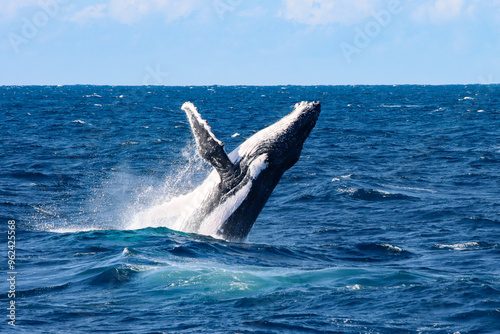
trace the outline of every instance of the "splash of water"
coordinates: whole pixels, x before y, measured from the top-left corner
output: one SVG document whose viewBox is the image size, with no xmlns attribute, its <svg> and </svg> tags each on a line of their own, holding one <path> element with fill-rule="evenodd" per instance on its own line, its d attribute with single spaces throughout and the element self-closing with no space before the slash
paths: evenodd
<svg viewBox="0 0 500 334">
<path fill-rule="evenodd" d="M 208 170 L 207 165 L 196 152 L 193 142 L 183 149 L 182 153 L 185 163 L 176 167 L 166 178 L 161 189 L 153 189 L 151 186 L 140 193 L 132 212 L 131 217 L 123 226 L 124 229 L 132 230 L 150 227 L 166 227 L 175 230 L 186 232 L 192 232 L 189 226 L 183 223 L 188 217 L 204 199 L 202 188 L 210 186 L 217 181 L 213 173 L 207 178 Z M 201 183 L 204 178 L 205 182 Z"/>
<path fill-rule="evenodd" d="M 128 172 L 126 166 L 117 169 L 106 178 L 101 179 L 94 189 L 89 190 L 88 198 L 83 199 L 79 208 L 66 208 L 59 203 L 37 207 L 34 216 L 30 218 L 30 229 L 64 233 L 83 232 L 95 230 L 132 230 L 150 227 L 165 227 L 176 230 L 189 232 L 188 229 L 176 225 L 180 217 L 194 210 L 190 194 L 201 182 L 207 178 L 210 168 L 197 153 L 194 141 L 186 144 L 181 152 L 182 158 L 167 173 L 160 182 L 147 176 L 138 176 Z"/>
</svg>

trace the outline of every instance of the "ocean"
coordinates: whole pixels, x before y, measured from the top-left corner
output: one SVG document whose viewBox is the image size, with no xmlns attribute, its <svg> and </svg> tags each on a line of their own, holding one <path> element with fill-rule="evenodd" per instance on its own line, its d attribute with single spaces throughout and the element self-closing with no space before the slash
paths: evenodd
<svg viewBox="0 0 500 334">
<path fill-rule="evenodd" d="M 500 85 L 387 86 L 276 86 L 136 87 L 76 86 L 0 86 L 0 215 L 2 248 L 0 262 L 1 333 L 472 333 L 500 333 Z M 283 176 L 244 242 L 231 242 L 146 224 L 130 228 L 136 214 L 193 190 L 212 170 L 198 155 L 188 121 L 180 106 L 186 101 L 193 102 L 229 152 L 255 133 L 291 112 L 295 103 L 302 101 L 321 101 L 322 110 L 318 123 L 306 141 L 299 161 Z"/>
</svg>

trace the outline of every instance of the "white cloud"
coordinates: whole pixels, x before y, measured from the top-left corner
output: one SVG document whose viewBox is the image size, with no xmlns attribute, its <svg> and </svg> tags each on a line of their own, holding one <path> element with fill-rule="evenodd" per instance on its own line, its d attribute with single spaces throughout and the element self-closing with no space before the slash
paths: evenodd
<svg viewBox="0 0 500 334">
<path fill-rule="evenodd" d="M 141 20 L 143 16 L 152 10 L 151 5 L 153 1 L 148 0 L 144 1 L 138 0 L 111 0 L 109 3 L 109 13 L 112 18 L 122 23 L 129 24 L 136 23 Z"/>
<path fill-rule="evenodd" d="M 207 6 L 206 1 L 200 0 L 186 0 L 182 1 L 168 0 L 110 0 L 108 8 L 109 8 L 109 13 L 112 18 L 124 24 L 133 24 L 138 22 L 146 16 L 154 13 L 159 14 L 164 17 L 167 22 L 171 22 L 181 18 L 189 17 L 194 12 Z"/>
<path fill-rule="evenodd" d="M 27 7 L 35 7 L 39 5 L 39 0 L 3 0 L 0 9 L 0 21 L 6 21 L 11 20 L 16 18 L 19 11 Z"/>
<path fill-rule="evenodd" d="M 464 7 L 464 0 L 434 0 L 421 5 L 420 5 L 413 14 L 413 18 L 414 18 L 418 21 L 425 21 L 429 20 L 434 23 L 440 23 L 448 21 L 456 18 L 460 16 Z"/>
<path fill-rule="evenodd" d="M 1 0 L 0 13 L 0 22 L 19 20 L 22 15 L 28 15 L 34 9 L 43 9 L 47 7 L 54 8 L 64 8 L 65 15 L 64 20 L 80 24 L 84 24 L 92 20 L 105 19 L 110 19 L 125 24 L 131 25 L 154 16 L 163 18 L 167 23 L 180 19 L 189 17 L 195 13 L 210 12 L 214 13 L 212 1 L 202 0 L 97 0 L 87 1 L 86 7 L 81 7 L 69 0 Z M 222 0 L 225 1 L 234 1 L 232 0 Z"/>
<path fill-rule="evenodd" d="M 242 10 L 237 13 L 237 15 L 241 17 L 254 18 L 260 18 L 264 17 L 268 14 L 268 10 L 264 8 L 261 6 L 257 6 L 257 7 L 245 10 Z"/>
<path fill-rule="evenodd" d="M 335 23 L 341 23 L 346 24 L 355 23 L 365 19 L 370 16 L 370 13 L 380 7 L 378 0 L 284 0 L 284 9 L 280 15 L 286 19 L 300 23 L 312 25 Z"/>
<path fill-rule="evenodd" d="M 203 9 L 207 7 L 206 1 L 192 0 L 185 0 L 181 1 L 171 0 L 155 0 L 156 4 L 158 8 L 163 14 L 167 22 L 170 22 L 182 18 L 188 17 L 196 11 Z"/>
<path fill-rule="evenodd" d="M 101 19 L 105 18 L 106 16 L 105 10 L 107 9 L 108 5 L 106 4 L 97 4 L 99 5 L 95 5 L 89 6 L 82 10 L 76 13 L 67 19 L 68 21 L 75 22 L 80 24 L 84 24 L 90 20 Z"/>
<path fill-rule="evenodd" d="M 478 20 L 484 21 L 489 18 L 492 17 L 494 21 L 498 23 L 500 20 L 500 0 L 482 1 L 484 0 L 466 0 L 466 5 L 468 6 L 465 10 L 469 18 L 480 19 Z"/>
<path fill-rule="evenodd" d="M 464 2 L 464 0 L 437 0 L 433 5 L 429 7 L 429 15 L 432 20 L 436 21 L 453 19 L 459 16 L 461 12 Z"/>
</svg>

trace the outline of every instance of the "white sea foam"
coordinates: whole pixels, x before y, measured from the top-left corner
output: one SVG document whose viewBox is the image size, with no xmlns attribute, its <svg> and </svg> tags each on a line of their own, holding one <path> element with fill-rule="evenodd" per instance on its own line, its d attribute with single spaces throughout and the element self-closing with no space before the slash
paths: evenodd
<svg viewBox="0 0 500 334">
<path fill-rule="evenodd" d="M 210 219 L 215 221 L 215 215 L 221 215 L 223 210 L 222 208 L 216 213 L 206 219 L 210 227 L 205 228 L 203 232 L 198 231 L 198 227 L 192 224 L 197 220 L 194 215 L 203 202 L 210 196 L 210 192 L 220 181 L 220 176 L 214 169 L 209 175 L 204 182 L 188 193 L 171 196 L 167 194 L 174 194 L 178 193 L 180 184 L 179 180 L 183 179 L 196 169 L 188 166 L 185 170 L 180 170 L 178 174 L 171 177 L 166 181 L 163 198 L 156 199 L 150 194 L 145 196 L 146 198 L 152 196 L 151 200 L 154 204 L 139 211 L 134 213 L 131 221 L 126 224 L 125 229 L 140 229 L 150 227 L 166 227 L 174 230 L 191 233 L 199 232 L 198 233 L 215 236 L 217 228 L 210 223 Z M 241 191 L 235 195 L 240 196 L 244 195 Z M 232 202 L 228 202 L 226 208 L 231 206 Z M 234 204 L 238 203 L 233 198 Z"/>
<path fill-rule="evenodd" d="M 352 174 L 347 174 L 349 175 L 344 175 L 337 177 L 334 178 L 333 177 L 332 182 L 338 182 L 342 180 L 343 179 L 350 179 L 352 176 Z"/>
<path fill-rule="evenodd" d="M 470 248 L 479 246 L 479 243 L 477 242 L 467 242 L 463 243 L 453 244 L 448 245 L 444 244 L 436 244 L 436 247 L 439 248 L 444 249 L 448 249 L 462 251 Z"/>
<path fill-rule="evenodd" d="M 381 107 L 388 108 L 400 108 L 403 106 L 401 105 L 396 105 L 398 104 L 394 105 L 390 105 L 382 104 Z"/>
<path fill-rule="evenodd" d="M 188 232 L 195 232 L 189 230 L 187 223 L 190 219 L 190 216 L 205 198 L 206 189 L 213 187 L 216 183 L 220 181 L 220 177 L 215 170 L 209 175 L 201 185 L 196 186 L 198 175 L 201 174 L 206 175 L 204 172 L 205 168 L 200 157 L 196 155 L 194 145 L 188 145 L 183 151 L 183 155 L 188 161 L 178 168 L 169 176 L 167 176 L 161 189 L 146 188 L 140 195 L 138 202 L 146 204 L 136 204 L 136 208 L 132 208 L 131 213 L 132 218 L 124 226 L 125 229 L 140 229 L 150 227 L 165 227 L 176 230 Z M 190 184 L 193 188 L 189 189 Z"/>
<path fill-rule="evenodd" d="M 142 211 L 137 212 L 129 223 L 126 227 L 126 229 L 134 230 L 135 229 L 140 229 L 148 227 L 168 227 L 173 222 L 168 220 L 168 219 L 179 215 L 184 203 L 183 200 L 183 195 L 178 197 L 164 203 L 156 205 Z"/>
<path fill-rule="evenodd" d="M 347 286 L 345 287 L 349 290 L 361 290 L 361 285 L 357 284 L 355 284 L 351 286 Z"/>
<path fill-rule="evenodd" d="M 45 209 L 39 206 L 32 206 L 35 210 L 48 215 L 55 217 L 59 217 L 59 215 L 51 210 Z"/>
<path fill-rule="evenodd" d="M 345 187 L 341 188 L 337 188 L 337 191 L 341 193 L 347 193 L 351 195 L 355 193 L 355 192 L 359 190 L 358 189 L 353 187 Z"/>
<path fill-rule="evenodd" d="M 445 111 L 448 109 L 445 107 L 440 107 L 437 109 L 433 110 L 433 112 L 440 112 Z"/>
<path fill-rule="evenodd" d="M 395 246 L 388 244 L 381 244 L 381 246 L 382 246 L 389 249 L 390 250 L 398 252 L 402 252 L 405 251 L 401 248 L 397 246 Z"/>
<path fill-rule="evenodd" d="M 98 230 L 102 230 L 99 228 L 97 228 L 93 226 L 83 226 L 81 227 L 68 227 L 54 228 L 48 229 L 49 232 L 58 233 L 73 233 L 86 232 Z"/>
<path fill-rule="evenodd" d="M 427 192 L 432 193 L 437 193 L 437 191 L 430 189 L 414 187 L 407 187 L 391 185 L 383 184 L 383 186 L 391 188 L 393 188 L 405 190 L 411 190 Z"/>
</svg>

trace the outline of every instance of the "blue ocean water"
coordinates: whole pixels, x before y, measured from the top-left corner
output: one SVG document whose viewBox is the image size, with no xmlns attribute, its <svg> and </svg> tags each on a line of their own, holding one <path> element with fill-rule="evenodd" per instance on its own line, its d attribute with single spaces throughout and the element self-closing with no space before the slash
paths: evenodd
<svg viewBox="0 0 500 334">
<path fill-rule="evenodd" d="M 0 260 L 1 332 L 38 333 L 412 333 L 500 333 L 500 85 L 471 85 L 467 86 L 170 87 L 65 86 L 59 87 L 0 87 L 0 218 L 3 249 Z M 295 103 L 304 100 L 322 102 L 322 113 L 303 150 L 299 162 L 286 173 L 257 220 L 246 242 L 234 243 L 157 227 L 132 230 L 126 228 L 136 213 L 195 188 L 211 169 L 197 156 L 189 125 L 180 107 L 186 100 L 194 103 L 229 151 L 260 129 L 273 123 L 291 111 Z M 15 221 L 15 297 L 9 295 L 7 232 Z M 15 300 L 15 327 L 8 324 L 9 303 Z"/>
</svg>

